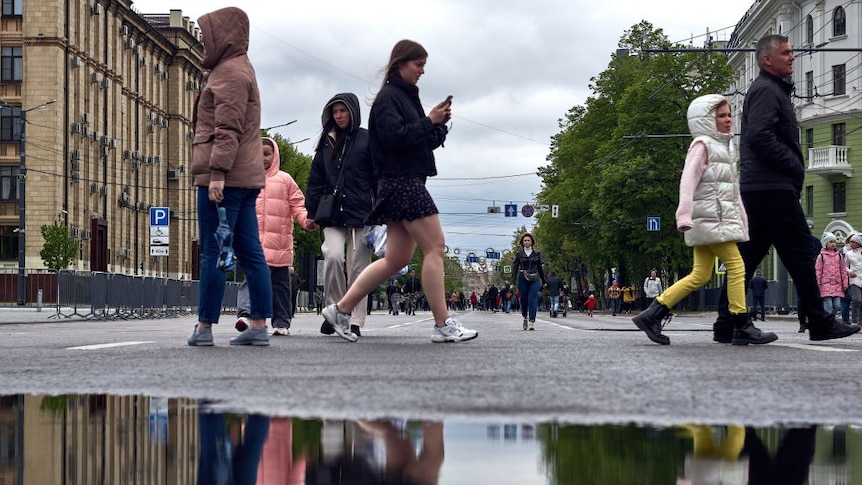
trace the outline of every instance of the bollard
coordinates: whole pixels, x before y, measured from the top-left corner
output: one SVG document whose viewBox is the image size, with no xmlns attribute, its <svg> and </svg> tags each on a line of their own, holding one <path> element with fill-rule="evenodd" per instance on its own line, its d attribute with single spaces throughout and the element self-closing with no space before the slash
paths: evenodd
<svg viewBox="0 0 862 485">
<path fill-rule="evenodd" d="M 43 301 L 43 291 L 40 287 L 37 292 L 37 312 L 41 312 L 42 311 Z"/>
</svg>

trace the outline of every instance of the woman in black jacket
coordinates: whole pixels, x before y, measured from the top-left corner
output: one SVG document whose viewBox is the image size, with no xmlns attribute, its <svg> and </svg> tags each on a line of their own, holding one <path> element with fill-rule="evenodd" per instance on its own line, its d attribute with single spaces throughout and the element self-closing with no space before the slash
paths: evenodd
<svg viewBox="0 0 862 485">
<path fill-rule="evenodd" d="M 445 125 L 451 117 L 451 98 L 437 104 L 426 116 L 418 95 L 417 83 L 424 71 L 428 53 L 419 43 L 404 39 L 395 45 L 386 68 L 384 82 L 372 106 L 369 122 L 369 129 L 372 157 L 378 182 L 375 206 L 366 220 L 366 224 L 387 224 L 387 245 L 384 256 L 367 267 L 338 302 L 327 306 L 322 314 L 341 337 L 354 342 L 358 337 L 349 328 L 350 311 L 375 288 L 409 263 L 418 244 L 423 253 L 422 286 L 435 320 L 431 338 L 435 343 L 468 341 L 477 337 L 478 332 L 464 328 L 448 312 L 444 285 L 444 237 L 436 206 L 425 186 L 426 178 L 437 174 L 432 150 L 442 145 L 448 132 Z"/>
<path fill-rule="evenodd" d="M 517 284 L 520 294 L 520 307 L 523 318 L 523 330 L 533 330 L 538 306 L 538 293 L 541 286 L 545 284 L 545 275 L 543 269 L 543 261 L 540 252 L 534 248 L 535 239 L 531 233 L 524 233 L 521 237 L 519 243 L 522 247 L 515 255 L 513 266 L 513 286 Z"/>
</svg>

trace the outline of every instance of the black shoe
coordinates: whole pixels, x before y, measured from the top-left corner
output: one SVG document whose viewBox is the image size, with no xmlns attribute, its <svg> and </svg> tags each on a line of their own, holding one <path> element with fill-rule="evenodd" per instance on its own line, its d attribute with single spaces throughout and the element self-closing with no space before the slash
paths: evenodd
<svg viewBox="0 0 862 485">
<path fill-rule="evenodd" d="M 733 324 L 735 328 L 731 343 L 733 345 L 742 346 L 750 344 L 766 344 L 777 340 L 777 335 L 771 332 L 763 332 L 751 323 L 751 318 L 748 313 L 732 315 Z"/>
<path fill-rule="evenodd" d="M 856 324 L 848 325 L 835 321 L 834 317 L 829 316 L 826 320 L 818 324 L 814 324 L 809 319 L 809 339 L 812 341 L 819 341 L 843 338 L 856 334 L 862 327 Z"/>
<path fill-rule="evenodd" d="M 350 325 L 351 332 L 357 336 L 357 337 L 361 336 L 360 327 L 357 325 Z"/>
<path fill-rule="evenodd" d="M 732 343 L 734 328 L 733 322 L 731 320 L 727 320 L 728 317 L 723 317 L 720 313 L 717 320 L 713 325 L 713 341 L 719 343 L 728 344 Z"/>
<path fill-rule="evenodd" d="M 669 323 L 671 316 L 668 308 L 654 300 L 647 309 L 636 316 L 632 319 L 639 329 L 646 333 L 649 339 L 654 342 L 663 345 L 670 345 L 670 339 L 666 336 L 661 334 L 663 324 Z"/>
<path fill-rule="evenodd" d="M 335 333 L 335 330 L 333 326 L 329 323 L 324 321 L 320 329 L 320 333 L 323 334 L 327 335 L 331 335 Z"/>
</svg>

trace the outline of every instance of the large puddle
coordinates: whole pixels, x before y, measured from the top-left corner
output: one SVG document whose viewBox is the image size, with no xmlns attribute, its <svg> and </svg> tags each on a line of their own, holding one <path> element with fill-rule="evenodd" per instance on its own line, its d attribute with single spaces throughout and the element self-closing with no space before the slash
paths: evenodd
<svg viewBox="0 0 862 485">
<path fill-rule="evenodd" d="M 585 425 L 549 422 L 378 420 L 323 420 L 224 412 L 210 402 L 141 396 L 75 395 L 60 396 L 16 395 L 0 397 L 0 485 L 167 484 L 260 484 L 264 485 L 383 484 L 515 484 L 519 485 L 546 484 L 845 484 L 862 483 L 862 431 L 852 426 L 780 426 L 756 428 L 733 425 L 681 425 L 670 427 L 635 425 Z"/>
</svg>

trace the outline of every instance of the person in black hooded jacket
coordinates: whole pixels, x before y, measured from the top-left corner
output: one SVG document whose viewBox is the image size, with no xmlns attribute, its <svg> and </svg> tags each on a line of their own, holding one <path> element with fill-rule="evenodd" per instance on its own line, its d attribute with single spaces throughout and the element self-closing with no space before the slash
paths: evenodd
<svg viewBox="0 0 862 485">
<path fill-rule="evenodd" d="M 327 221 L 322 221 L 324 240 L 321 249 L 324 260 L 324 292 L 326 305 L 337 303 L 371 260 L 371 251 L 366 243 L 364 231 L 365 221 L 373 206 L 375 187 L 368 131 L 360 127 L 361 121 L 360 105 L 357 96 L 352 93 L 340 93 L 332 97 L 325 105 L 322 115 L 322 132 L 311 167 L 306 194 L 306 206 L 310 219 L 317 215 L 318 206 L 321 196 L 334 193 L 335 197 L 330 216 Z M 350 323 L 351 331 L 360 336 L 360 328 L 364 326 L 367 310 L 366 302 L 364 298 L 353 307 Z M 335 332 L 331 325 L 325 322 L 321 327 L 321 333 L 330 334 Z"/>
<path fill-rule="evenodd" d="M 428 55 L 426 50 L 415 41 L 401 40 L 394 47 L 385 70 L 384 82 L 373 103 L 369 120 L 372 156 L 378 181 L 377 199 L 366 224 L 387 224 L 387 245 L 384 257 L 370 264 L 338 302 L 327 306 L 322 314 L 341 337 L 349 341 L 356 341 L 357 336 L 350 331 L 348 323 L 351 316 L 348 312 L 371 291 L 410 262 L 418 244 L 423 253 L 422 286 L 435 321 L 430 340 L 435 343 L 468 341 L 477 337 L 478 332 L 464 328 L 448 311 L 444 285 L 444 257 L 445 241 L 436 206 L 425 185 L 426 178 L 436 175 L 433 150 L 443 145 L 447 131 L 445 125 L 451 117 L 451 99 L 437 103 L 426 116 L 419 97 L 417 83 L 423 74 Z"/>
</svg>

